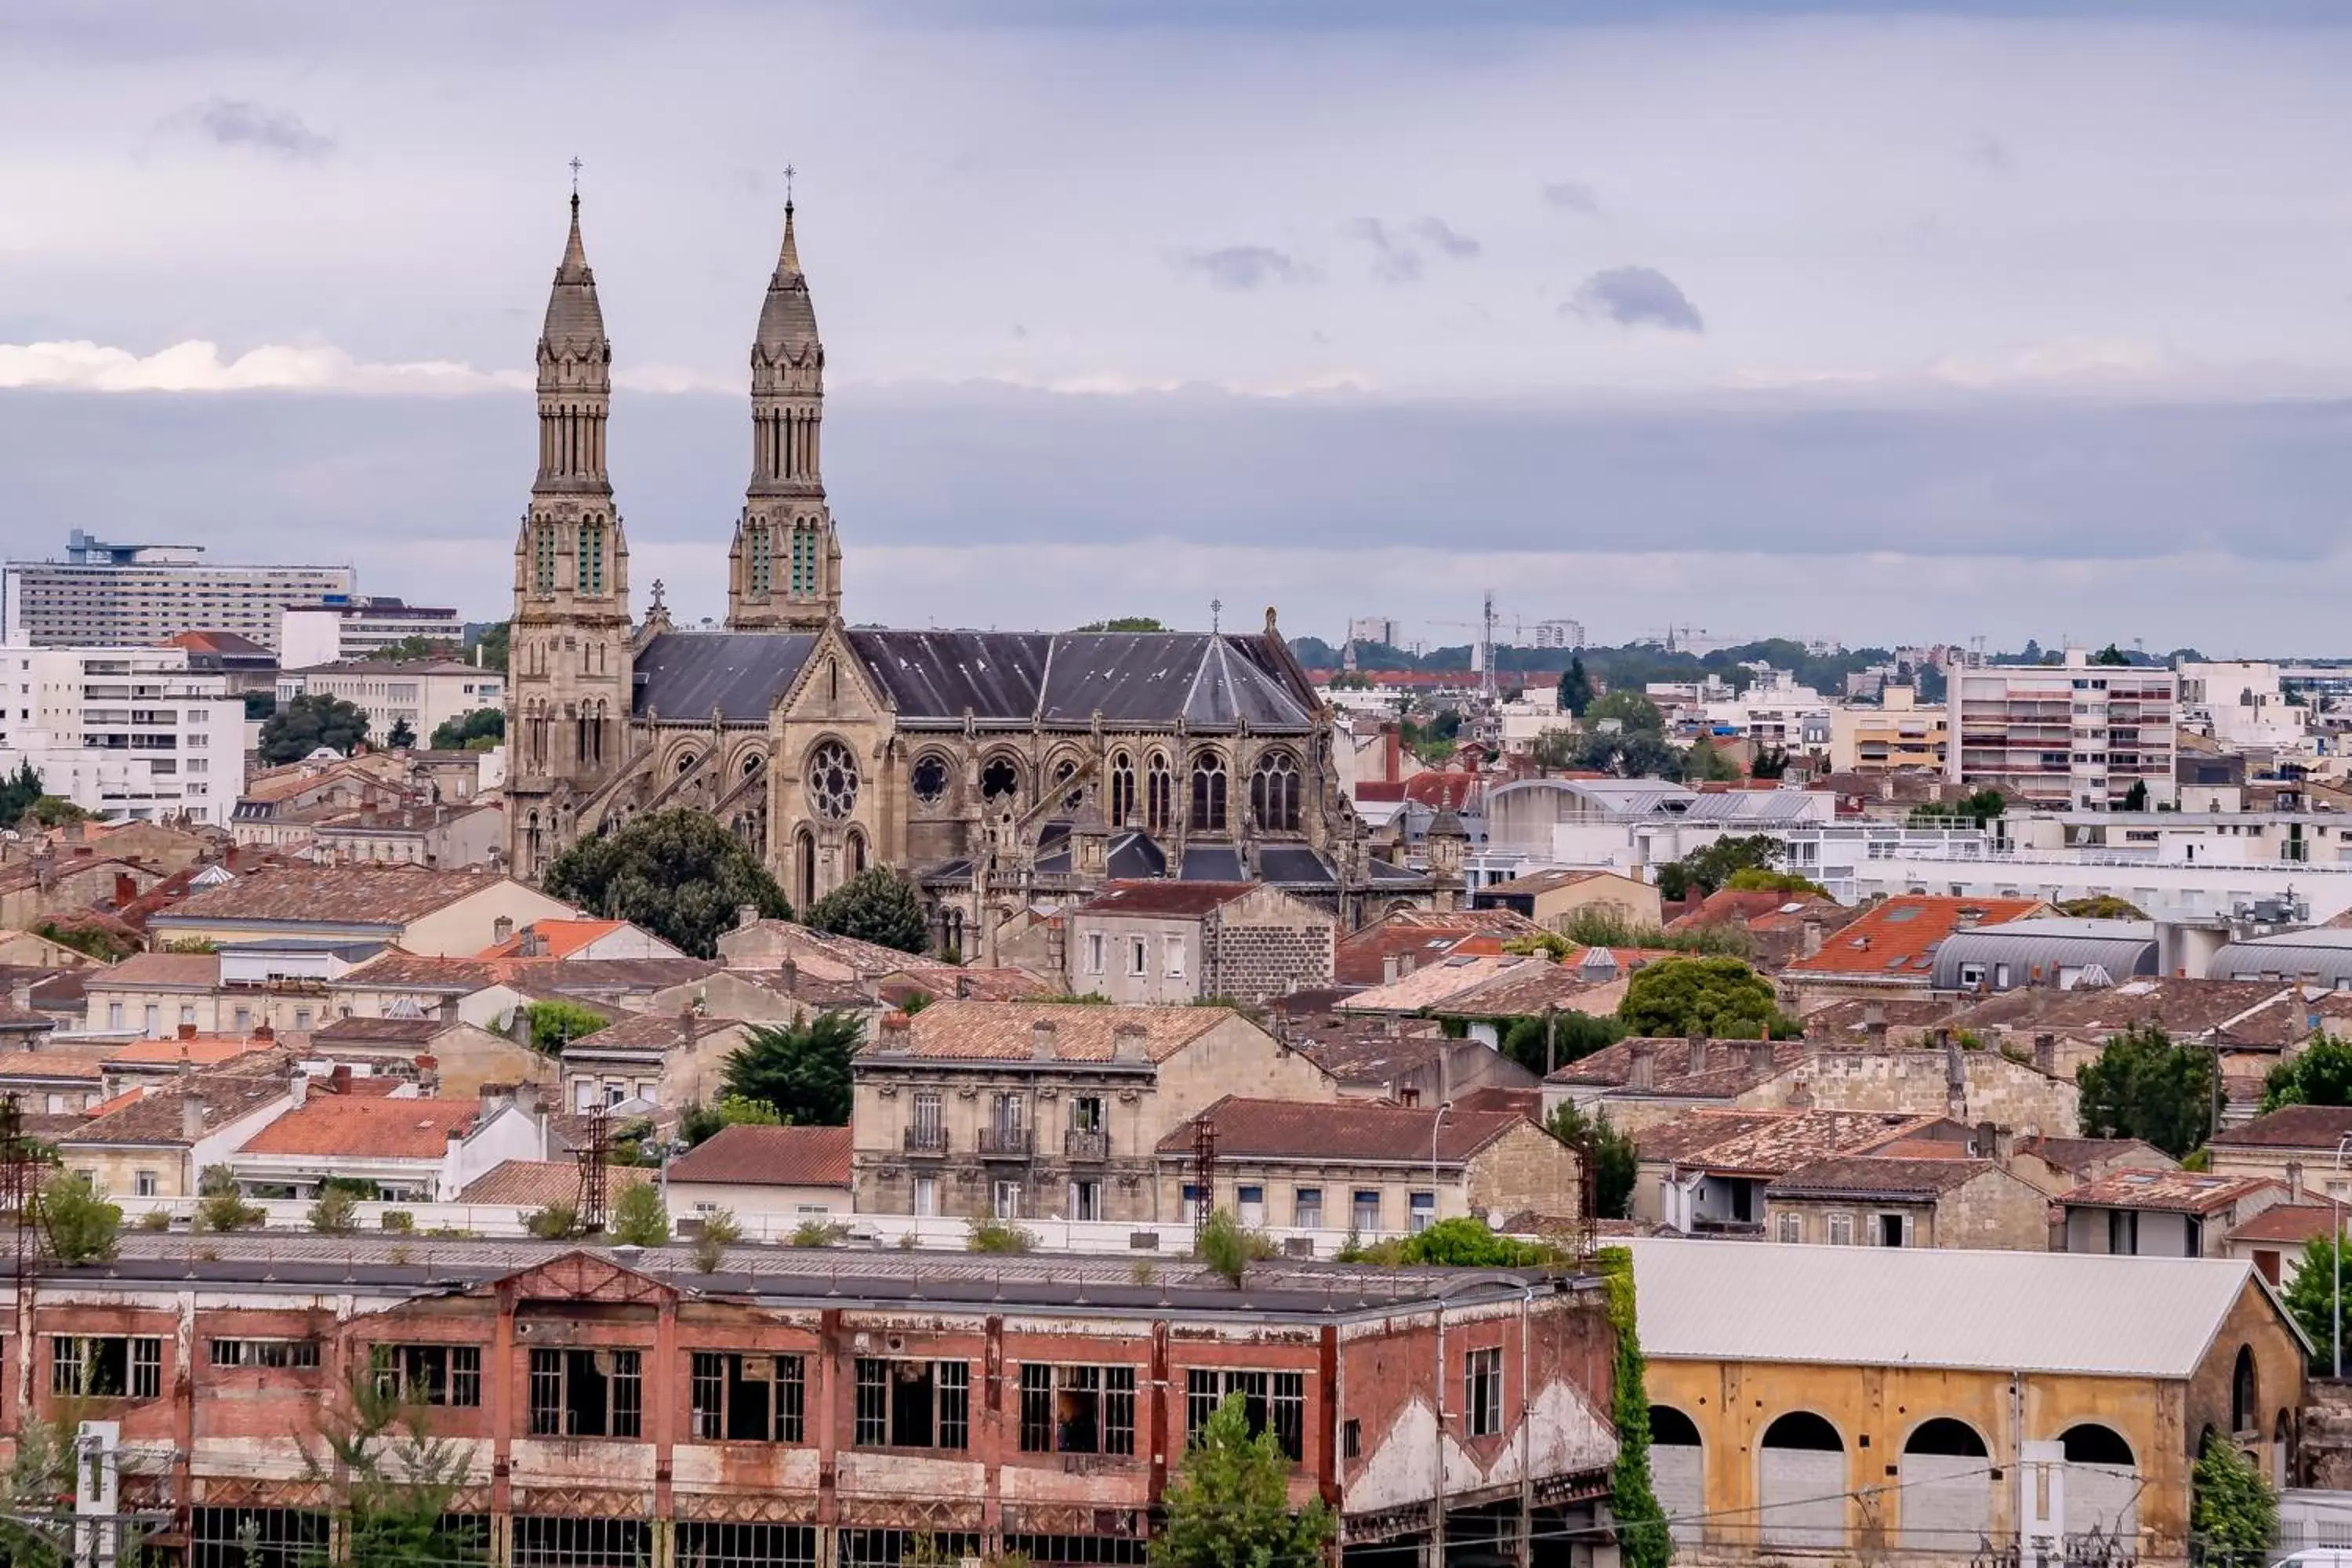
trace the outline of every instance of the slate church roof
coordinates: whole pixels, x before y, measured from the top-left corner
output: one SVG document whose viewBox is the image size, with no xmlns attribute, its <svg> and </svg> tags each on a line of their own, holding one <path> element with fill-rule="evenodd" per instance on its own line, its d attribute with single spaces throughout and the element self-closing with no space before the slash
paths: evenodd
<svg viewBox="0 0 2352 1568">
<path fill-rule="evenodd" d="M 895 707 L 902 726 L 961 725 L 967 713 L 982 726 L 1079 728 L 1091 723 L 1097 710 L 1111 728 L 1171 728 L 1181 720 L 1194 731 L 1309 732 L 1317 726 L 1317 700 L 1290 676 L 1266 637 L 1234 634 L 1161 633 L 1052 634 L 866 629 L 845 634 L 869 678 Z M 728 721 L 759 722 L 804 665 L 815 638 L 804 634 L 670 632 L 652 637 L 636 657 L 635 712 L 686 720 L 707 720 L 715 707 Z"/>
</svg>

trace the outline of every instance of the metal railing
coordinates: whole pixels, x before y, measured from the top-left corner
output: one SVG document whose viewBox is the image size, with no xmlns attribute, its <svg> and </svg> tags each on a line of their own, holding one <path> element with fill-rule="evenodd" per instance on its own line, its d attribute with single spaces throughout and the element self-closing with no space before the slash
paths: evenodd
<svg viewBox="0 0 2352 1568">
<path fill-rule="evenodd" d="M 921 1153 L 945 1153 L 948 1148 L 948 1136 L 945 1127 L 917 1125 L 907 1128 L 904 1136 L 904 1147 L 907 1152 Z"/>
<path fill-rule="evenodd" d="M 1107 1160 L 1108 1156 L 1107 1133 L 1103 1131 L 1073 1129 L 1066 1132 L 1064 1143 L 1065 1157 L 1073 1160 L 1097 1162 Z"/>
<path fill-rule="evenodd" d="M 1033 1131 L 1024 1127 L 985 1127 L 978 1132 L 977 1152 L 983 1157 L 1024 1158 L 1034 1153 L 1034 1141 Z"/>
</svg>

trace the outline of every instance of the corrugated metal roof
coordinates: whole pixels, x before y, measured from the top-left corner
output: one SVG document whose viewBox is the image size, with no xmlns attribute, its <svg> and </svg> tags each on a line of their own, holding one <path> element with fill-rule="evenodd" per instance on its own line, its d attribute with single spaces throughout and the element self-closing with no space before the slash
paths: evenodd
<svg viewBox="0 0 2352 1568">
<path fill-rule="evenodd" d="M 2059 918 L 2031 918 L 1952 931 L 1934 952 L 1933 987 L 1942 990 L 1964 989 L 1960 976 L 1961 965 L 2011 965 L 2012 984 L 2026 984 L 2037 969 L 2046 982 L 2055 981 L 2060 971 L 2101 966 L 2111 982 L 2157 973 L 2157 942 L 2152 921 Z"/>
<path fill-rule="evenodd" d="M 1628 1242 L 1635 1260 L 1639 1332 L 1651 1358 L 1940 1368 L 2180 1379 L 2191 1374 L 2254 1273 L 2250 1261 L 1936 1248 L 1894 1248 L 1638 1239 Z M 2281 1321 L 2301 1336 L 2272 1296 Z"/>
<path fill-rule="evenodd" d="M 2309 975 L 2317 977 L 2313 983 L 2331 988 L 2352 984 L 2352 930 L 2317 928 L 2224 944 L 2208 963 L 2207 978 L 2216 980 L 2260 979 L 2270 976 L 2293 981 Z"/>
</svg>

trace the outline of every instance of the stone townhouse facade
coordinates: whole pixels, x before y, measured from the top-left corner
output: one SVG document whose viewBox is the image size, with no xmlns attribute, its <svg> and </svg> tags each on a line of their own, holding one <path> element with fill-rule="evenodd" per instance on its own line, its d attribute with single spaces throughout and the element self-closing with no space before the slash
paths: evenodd
<svg viewBox="0 0 2352 1568">
<path fill-rule="evenodd" d="M 1411 1555 L 1454 1545 L 1595 1568 L 1607 1563 L 1612 1344 L 1601 1281 L 1590 1276 L 1391 1270 L 1346 1282 L 1265 1265 L 1244 1292 L 1188 1264 L 1140 1284 L 1124 1259 L 923 1258 L 736 1249 L 714 1276 L 691 1276 L 678 1257 L 508 1243 L 358 1244 L 358 1258 L 312 1265 L 272 1258 L 259 1239 L 225 1237 L 200 1260 L 185 1238 L 140 1237 L 105 1279 L 56 1271 L 30 1297 L 32 1319 L 6 1323 L 6 1370 L 23 1396 L 0 1412 L 0 1436 L 64 1411 L 119 1424 L 108 1468 L 124 1510 L 155 1515 L 196 1564 L 231 1562 L 254 1536 L 285 1562 L 328 1545 L 340 1497 L 322 1437 L 362 1378 L 412 1397 L 460 1466 L 444 1529 L 480 1544 L 493 1568 L 884 1568 L 905 1562 L 922 1537 L 952 1558 L 1021 1555 L 1039 1564 L 1142 1564 L 1154 1518 L 1192 1435 L 1230 1395 L 1282 1454 L 1292 1506 L 1319 1498 L 1337 1513 L 1343 1547 Z"/>
<path fill-rule="evenodd" d="M 1099 994 L 1120 1005 L 1182 1003 L 1209 996 L 1256 1005 L 1297 991 L 1331 985 L 1337 924 L 1334 915 L 1277 889 L 1251 883 L 1116 882 L 1069 913 L 1065 960 L 1072 993 Z"/>
<path fill-rule="evenodd" d="M 1235 1010 L 1214 1006 L 1113 1007 L 1072 1004 L 941 1000 L 915 1014 L 888 1014 L 854 1059 L 855 1180 L 858 1212 L 941 1216 L 1150 1221 L 1159 1216 L 1158 1152 L 1160 1141 L 1218 1099 L 1237 1092 L 1328 1105 L 1338 1099 L 1338 1085 L 1320 1068 Z"/>
<path fill-rule="evenodd" d="M 1775 1179 L 1765 1186 L 1765 1238 L 1780 1243 L 2039 1250 L 2050 1249 L 2049 1199 L 2041 1190 L 1996 1159 L 1906 1158 L 1870 1155 L 1817 1161 Z"/>
</svg>

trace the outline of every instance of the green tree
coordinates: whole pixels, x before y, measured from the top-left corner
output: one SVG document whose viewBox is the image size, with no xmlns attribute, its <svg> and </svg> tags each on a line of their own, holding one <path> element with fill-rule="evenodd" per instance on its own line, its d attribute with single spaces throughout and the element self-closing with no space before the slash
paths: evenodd
<svg viewBox="0 0 2352 1568">
<path fill-rule="evenodd" d="M 1726 837 L 1674 862 L 1685 883 L 1685 896 L 1707 896 L 1729 884 L 1734 877 L 1744 871 L 1771 872 L 1786 851 L 1782 841 L 1765 835 Z M 1662 866 L 1661 887 L 1664 882 Z"/>
<path fill-rule="evenodd" d="M 877 865 L 860 872 L 813 904 L 804 913 L 805 923 L 815 931 L 854 938 L 919 956 L 928 949 L 928 923 L 919 896 L 909 879 L 895 868 Z"/>
<path fill-rule="evenodd" d="M 2323 1034 L 2313 1038 L 2302 1051 L 2273 1067 L 2265 1078 L 2260 1110 L 2263 1114 L 2286 1105 L 2352 1106 L 2352 1041 Z"/>
<path fill-rule="evenodd" d="M 411 750 L 416 745 L 416 736 L 414 729 L 405 718 L 395 721 L 385 739 L 386 747 L 393 750 Z"/>
<path fill-rule="evenodd" d="M 1572 656 L 1570 667 L 1561 675 L 1558 689 L 1559 709 L 1572 717 L 1581 719 L 1595 698 L 1592 684 L 1580 654 Z"/>
<path fill-rule="evenodd" d="M 257 752 L 264 764 L 278 765 L 298 761 L 323 746 L 346 755 L 368 736 L 368 716 L 348 700 L 323 694 L 298 696 L 278 710 L 263 725 Z"/>
<path fill-rule="evenodd" d="M 1265 1232 L 1244 1226 L 1231 1211 L 1216 1208 L 1197 1228 L 1194 1240 L 1194 1257 L 1237 1289 L 1242 1284 L 1249 1263 L 1273 1258 L 1279 1249 Z"/>
<path fill-rule="evenodd" d="M 677 1135 L 689 1147 L 699 1145 L 730 1125 L 780 1125 L 782 1119 L 775 1108 L 764 1102 L 726 1093 L 714 1106 L 690 1102 L 680 1113 Z"/>
<path fill-rule="evenodd" d="M 2121 810 L 2128 812 L 2146 812 L 2149 805 L 2149 793 L 2146 780 L 2134 780 L 2127 789 L 2120 805 Z"/>
<path fill-rule="evenodd" d="M 1751 867 L 1734 871 L 1722 886 L 1734 890 L 1768 891 L 1792 898 L 1809 897 L 1827 899 L 1831 896 L 1822 885 L 1795 873 L 1768 870 Z"/>
<path fill-rule="evenodd" d="M 1228 1394 L 1187 1448 L 1165 1495 L 1165 1529 L 1149 1549 L 1152 1568 L 1299 1568 L 1320 1561 L 1336 1531 L 1334 1520 L 1319 1498 L 1296 1512 L 1288 1504 L 1289 1465 L 1269 1427 L 1252 1436 L 1244 1396 Z"/>
<path fill-rule="evenodd" d="M 314 1232 L 331 1235 L 350 1235 L 357 1230 L 357 1196 L 347 1185 L 329 1184 L 323 1187 L 309 1213 L 310 1223 Z"/>
<path fill-rule="evenodd" d="M 614 1207 L 610 1232 L 614 1242 L 640 1247 L 658 1247 L 669 1240 L 670 1220 L 657 1183 L 643 1180 L 625 1189 Z"/>
<path fill-rule="evenodd" d="M 246 719 L 249 721 L 265 721 L 277 711 L 277 700 L 274 693 L 267 691 L 248 691 L 243 695 Z"/>
<path fill-rule="evenodd" d="M 510 622 L 501 621 L 485 627 L 476 641 L 483 667 L 504 673 L 508 671 L 509 659 Z"/>
<path fill-rule="evenodd" d="M 450 660 L 458 658 L 460 650 L 457 642 L 446 637 L 437 638 L 422 634 L 413 634 L 378 650 L 373 657 L 380 659 L 399 662 L 427 660 Z"/>
<path fill-rule="evenodd" d="M 2140 1138 L 2178 1159 L 2204 1143 L 2210 1131 L 2214 1086 L 2212 1055 L 2204 1048 L 2173 1044 L 2163 1028 L 2154 1025 L 2137 1025 L 2109 1038 L 2099 1057 L 2078 1071 L 2078 1115 L 2084 1136 Z"/>
<path fill-rule="evenodd" d="M 528 1234 L 541 1239 L 566 1239 L 581 1234 L 581 1222 L 576 1205 L 569 1201 L 558 1200 L 530 1213 L 524 1221 Z"/>
<path fill-rule="evenodd" d="M 864 1024 L 854 1013 L 828 1010 L 805 1024 L 797 1021 L 790 1026 L 767 1026 L 752 1028 L 745 1045 L 730 1055 L 725 1062 L 724 1089 L 728 1094 L 771 1106 L 786 1124 L 847 1126 L 851 1109 L 851 1060 L 863 1037 Z"/>
<path fill-rule="evenodd" d="M 676 808 L 639 816 L 614 832 L 575 842 L 554 859 L 543 879 L 544 890 L 603 918 L 632 921 L 695 957 L 714 957 L 718 935 L 734 926 L 739 909 L 748 904 L 768 918 L 789 919 L 792 911 L 784 895 L 751 849 L 712 817 L 692 808 Z"/>
<path fill-rule="evenodd" d="M 2106 667 L 2126 667 L 2132 662 L 2129 657 L 2120 650 L 2116 644 L 2112 642 L 2091 657 L 2089 661 L 2092 665 Z"/>
<path fill-rule="evenodd" d="M 1910 826 L 1943 826 L 1954 822 L 1982 826 L 2005 814 L 2007 800 L 1997 789 L 1987 788 L 1973 792 L 1956 802 L 1922 805 L 1912 808 L 1906 819 Z"/>
<path fill-rule="evenodd" d="M 1612 1416 L 1619 1443 L 1612 1474 L 1612 1509 L 1616 1523 L 1623 1568 L 1667 1568 L 1673 1552 L 1668 1523 L 1654 1493 L 1650 1459 L 1651 1436 L 1645 1358 L 1640 1345 L 1634 1271 L 1631 1252 L 1621 1247 L 1597 1252 L 1592 1261 L 1606 1283 L 1611 1322 L 1616 1342 L 1612 1384 Z"/>
<path fill-rule="evenodd" d="M 233 1171 L 224 1164 L 205 1167 L 199 1176 L 199 1199 L 194 1217 L 194 1229 L 202 1232 L 229 1232 L 259 1227 L 266 1224 L 267 1212 L 244 1201 Z"/>
<path fill-rule="evenodd" d="M 1475 1268 L 1509 1268 L 1534 1267 L 1559 1260 L 1559 1250 L 1540 1244 L 1525 1242 L 1495 1232 L 1475 1215 L 1441 1220 L 1403 1239 L 1398 1249 L 1398 1261 L 1403 1265 Z"/>
<path fill-rule="evenodd" d="M 2268 1558 L 2278 1527 L 2277 1498 L 2248 1456 L 2220 1432 L 2209 1433 L 2192 1472 L 2191 1541 L 2201 1547 L 2205 1562 L 2260 1563 Z"/>
<path fill-rule="evenodd" d="M 29 761 L 20 762 L 17 771 L 0 783 L 0 827 L 12 827 L 18 824 L 46 793 L 42 775 L 34 769 Z"/>
<path fill-rule="evenodd" d="M 363 1374 L 352 1381 L 348 1403 L 336 1401 L 320 1421 L 320 1451 L 305 1447 L 305 1467 L 312 1481 L 338 1495 L 345 1530 L 345 1550 L 335 1561 L 348 1568 L 469 1568 L 488 1562 L 488 1543 L 480 1528 L 452 1517 L 457 1496 L 468 1479 L 469 1458 L 463 1441 L 433 1436 L 425 1406 L 401 1399 L 391 1381 Z"/>
<path fill-rule="evenodd" d="M 1702 740 L 1685 750 L 1683 775 L 1685 782 L 1734 782 L 1742 777 L 1739 768 L 1719 747 Z"/>
<path fill-rule="evenodd" d="M 2314 1346 L 2310 1367 L 2315 1373 L 2325 1374 L 2332 1372 L 2336 1341 L 2336 1271 L 2340 1265 L 2347 1272 L 2344 1295 L 2347 1308 L 2352 1308 L 2352 1258 L 2340 1258 L 2333 1234 L 2315 1237 L 2305 1243 L 2299 1263 L 2283 1294 L 2283 1300 Z M 2347 1310 L 2344 1339 L 2347 1352 L 2352 1352 L 2352 1310 Z"/>
<path fill-rule="evenodd" d="M 549 1056 L 560 1056 L 565 1044 L 596 1033 L 611 1022 L 603 1014 L 585 1005 L 558 996 L 525 1005 L 531 1047 Z"/>
<path fill-rule="evenodd" d="M 2054 906 L 2061 914 L 2073 918 L 2107 920 L 2146 921 L 2148 916 L 2136 905 L 2116 895 L 2100 894 L 2060 901 Z"/>
<path fill-rule="evenodd" d="M 1793 1032 L 1793 1025 L 1778 1010 L 1771 984 L 1743 961 L 1725 957 L 1688 957 L 1656 961 L 1633 972 L 1617 1015 L 1630 1035 L 1658 1037 L 1707 1036 L 1721 1038 L 1758 1038 L 1767 1032 L 1780 1037 Z"/>
<path fill-rule="evenodd" d="M 1525 1016 L 1497 1020 L 1500 1054 L 1528 1070 L 1540 1075 L 1591 1055 L 1624 1037 L 1624 1027 L 1612 1016 L 1598 1016 L 1570 1010 L 1560 1010 L 1547 1015 Z"/>
<path fill-rule="evenodd" d="M 1589 1115 L 1572 1102 L 1562 1102 L 1546 1126 L 1550 1134 L 1576 1152 L 1592 1173 L 1593 1218 L 1628 1218 L 1640 1159 L 1633 1136 L 1616 1130 L 1603 1110 Z"/>
<path fill-rule="evenodd" d="M 1148 616 L 1119 616 L 1098 621 L 1075 628 L 1076 633 L 1155 633 L 1169 630 L 1159 619 Z"/>
<path fill-rule="evenodd" d="M 115 1257 L 122 1221 L 121 1209 L 98 1194 L 87 1174 L 59 1170 L 49 1177 L 38 1196 L 39 1214 L 60 1261 L 69 1264 L 104 1262 Z"/>
<path fill-rule="evenodd" d="M 503 739 L 505 731 L 505 714 L 500 708 L 482 708 L 443 721 L 433 732 L 430 742 L 432 749 L 450 751 L 488 749 L 488 744 Z M 476 742 L 486 743 L 477 748 Z"/>
<path fill-rule="evenodd" d="M 1625 731 L 1662 733 L 1664 727 L 1664 716 L 1656 705 L 1639 690 L 1613 689 L 1592 699 L 1580 716 L 1589 731 L 1605 721 L 1616 720 Z"/>
<path fill-rule="evenodd" d="M 1651 730 L 1628 730 L 1617 731 L 1591 731 L 1580 736 L 1565 765 L 1626 777 L 1681 778 L 1686 766 L 1686 752 Z"/>
</svg>

